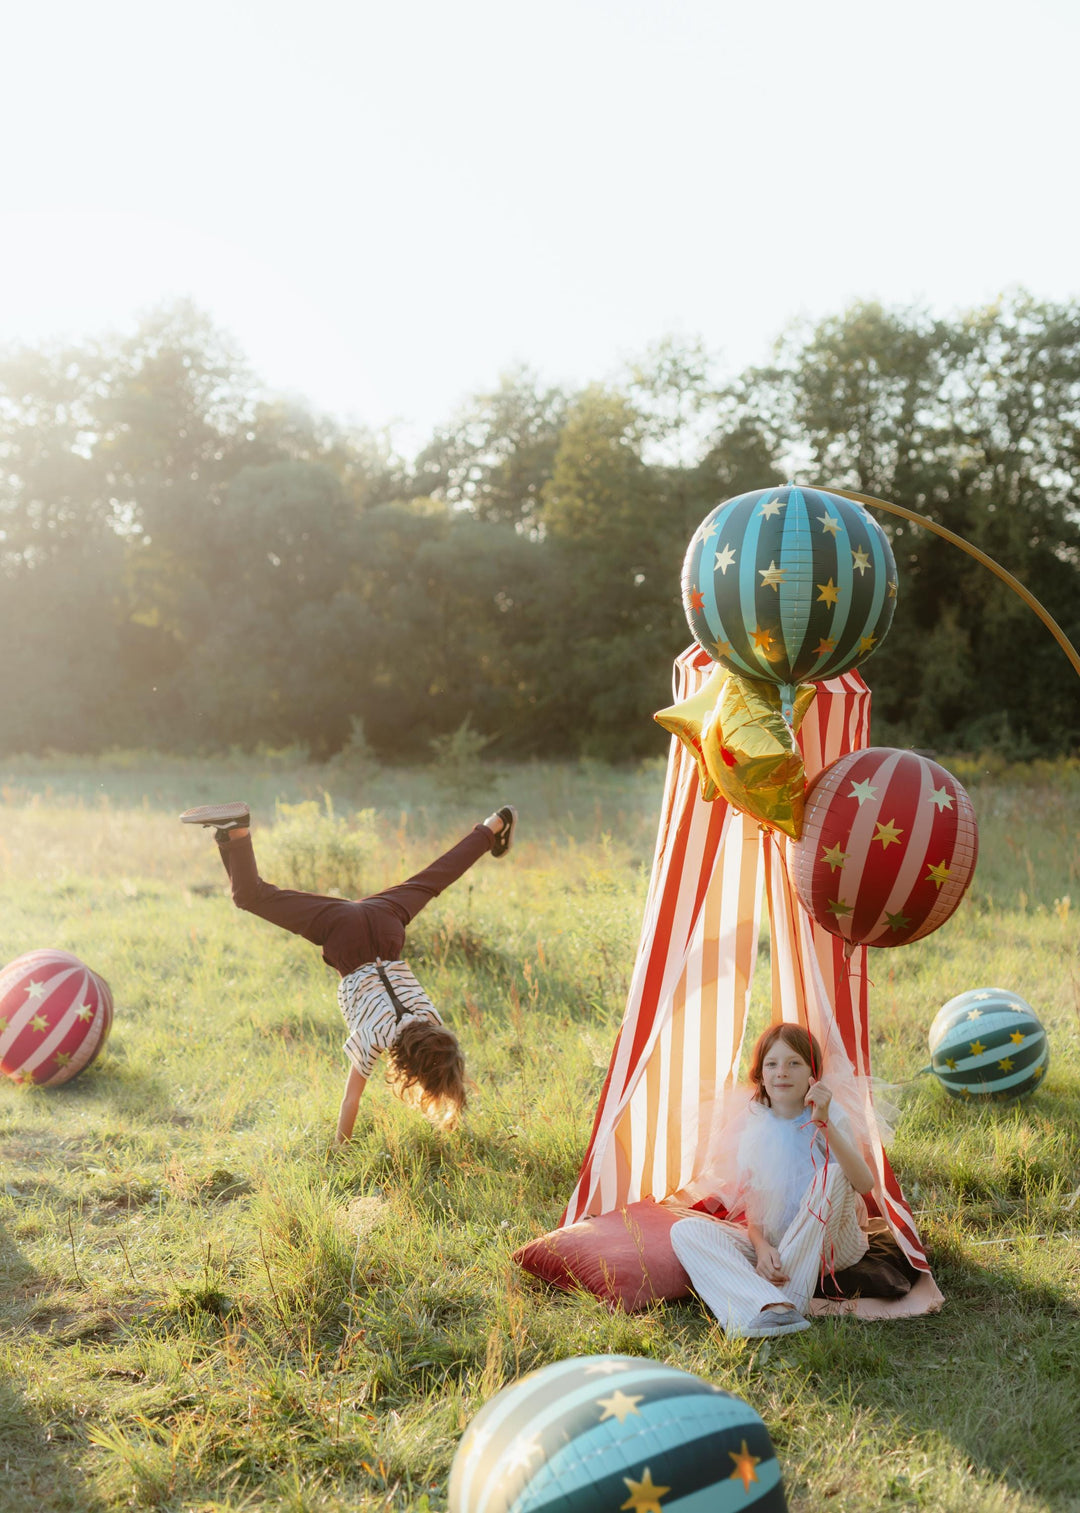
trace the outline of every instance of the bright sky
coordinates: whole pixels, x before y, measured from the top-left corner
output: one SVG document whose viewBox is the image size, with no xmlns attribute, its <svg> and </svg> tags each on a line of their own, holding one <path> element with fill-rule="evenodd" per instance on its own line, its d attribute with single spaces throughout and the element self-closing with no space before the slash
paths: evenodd
<svg viewBox="0 0 1080 1513">
<path fill-rule="evenodd" d="M 1018 283 L 1049 299 L 1080 296 L 1077 95 L 1080 7 L 1075 0 L 771 0 L 156 0 L 39 0 L 9 4 L 1 12 L 0 344 L 131 326 L 139 312 L 170 296 L 189 295 L 238 341 L 269 386 L 305 395 L 316 407 L 418 440 L 512 364 L 526 362 L 554 382 L 600 380 L 667 333 L 701 337 L 735 368 L 760 358 L 792 317 L 835 313 L 856 297 L 966 308 Z"/>
</svg>

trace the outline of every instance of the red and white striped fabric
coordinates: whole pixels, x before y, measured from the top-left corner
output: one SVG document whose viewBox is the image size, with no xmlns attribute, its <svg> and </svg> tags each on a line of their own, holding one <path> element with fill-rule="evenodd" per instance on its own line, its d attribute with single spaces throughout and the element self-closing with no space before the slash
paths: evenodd
<svg viewBox="0 0 1080 1513">
<path fill-rule="evenodd" d="M 768 832 L 720 799 L 707 804 L 701 797 L 696 764 L 683 742 L 672 739 L 660 824 L 639 947 L 626 1010 L 605 1081 L 581 1172 L 561 1222 L 567 1224 L 650 1196 L 658 1200 L 692 1185 L 708 1143 L 711 1112 L 723 1091 L 733 1085 L 744 1037 L 757 945 L 763 880 L 772 928 L 772 998 L 774 1017 L 807 1025 L 822 1043 L 827 1058 L 841 1049 L 868 1090 L 870 1066 L 865 948 L 845 960 L 844 941 L 815 925 L 802 907 L 787 874 L 787 838 Z M 799 734 L 808 780 L 843 754 L 868 745 L 870 693 L 857 671 L 821 684 Z M 874 1199 L 913 1265 L 926 1270 L 925 1253 L 868 1111 L 877 1179 Z M 716 666 L 696 645 L 675 659 L 675 699 L 679 703 L 696 693 Z"/>
<path fill-rule="evenodd" d="M 112 1024 L 113 1003 L 108 984 L 77 957 L 64 951 L 47 949 L 28 952 L 0 970 L 0 1071 L 15 1081 L 50 1086 L 68 1082 L 89 1064 L 105 1044 Z"/>
</svg>

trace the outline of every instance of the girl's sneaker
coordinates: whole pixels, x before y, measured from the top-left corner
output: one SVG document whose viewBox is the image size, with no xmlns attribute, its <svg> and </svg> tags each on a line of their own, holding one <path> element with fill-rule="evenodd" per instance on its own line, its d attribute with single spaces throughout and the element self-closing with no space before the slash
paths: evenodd
<svg viewBox="0 0 1080 1513">
<path fill-rule="evenodd" d="M 517 821 L 517 809 L 512 805 L 507 805 L 498 809 L 496 813 L 503 821 L 503 828 L 496 834 L 492 844 L 490 854 L 495 857 L 500 857 L 506 854 L 511 847 L 514 831 Z"/>
<path fill-rule="evenodd" d="M 179 817 L 181 823 L 205 826 L 213 826 L 219 831 L 228 831 L 239 828 L 246 828 L 250 826 L 250 815 L 248 806 L 241 802 L 199 806 L 188 810 Z"/>
<path fill-rule="evenodd" d="M 781 1308 L 767 1308 L 760 1311 L 758 1324 L 745 1330 L 745 1337 L 749 1338 L 770 1337 L 800 1331 L 810 1327 L 810 1322 L 793 1307 Z"/>
</svg>

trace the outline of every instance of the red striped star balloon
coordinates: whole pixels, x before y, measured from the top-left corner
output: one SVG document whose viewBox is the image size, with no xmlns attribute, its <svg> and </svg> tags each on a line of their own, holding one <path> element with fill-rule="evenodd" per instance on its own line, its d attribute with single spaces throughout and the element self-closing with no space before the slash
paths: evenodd
<svg viewBox="0 0 1080 1513">
<path fill-rule="evenodd" d="M 60 950 L 35 950 L 17 958 L 0 971 L 0 1071 L 17 1082 L 53 1086 L 69 1081 L 93 1061 L 108 1037 L 113 1017 L 113 1000 L 107 983 L 74 955 Z"/>
<path fill-rule="evenodd" d="M 955 911 L 973 875 L 978 851 L 977 823 L 968 795 L 954 777 L 938 764 L 913 752 L 889 748 L 867 748 L 844 756 L 818 774 L 807 790 L 802 835 L 789 849 L 789 874 L 805 908 L 819 924 L 851 945 L 896 946 L 921 938 L 939 927 Z"/>
</svg>

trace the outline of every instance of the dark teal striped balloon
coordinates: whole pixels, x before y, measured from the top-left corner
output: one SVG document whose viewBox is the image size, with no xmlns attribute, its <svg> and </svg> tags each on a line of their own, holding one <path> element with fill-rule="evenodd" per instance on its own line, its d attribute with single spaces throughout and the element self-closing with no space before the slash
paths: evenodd
<svg viewBox="0 0 1080 1513">
<path fill-rule="evenodd" d="M 1033 1008 L 1018 995 L 999 988 L 971 989 L 948 1001 L 937 1014 L 929 1032 L 932 1069 L 950 1094 L 961 1099 L 989 1098 L 1007 1102 L 1030 1094 L 1041 1084 L 1050 1061 L 1047 1035 Z"/>
<path fill-rule="evenodd" d="M 834 494 L 789 486 L 746 493 L 720 505 L 707 516 L 692 539 L 684 561 L 682 583 L 684 606 L 694 638 L 710 656 L 735 672 L 787 686 L 834 677 L 860 663 L 880 645 L 891 624 L 897 593 L 897 573 L 889 541 L 879 525 L 862 506 Z"/>
<path fill-rule="evenodd" d="M 644 1358 L 608 1355 L 567 1359 L 545 1367 L 501 1390 L 474 1418 L 462 1438 L 451 1469 L 448 1502 L 450 1513 L 615 1513 L 660 1513 L 671 1507 L 693 1513 L 727 1513 L 751 1508 L 756 1513 L 787 1513 L 780 1471 L 764 1422 L 744 1401 L 689 1373 Z"/>
</svg>

